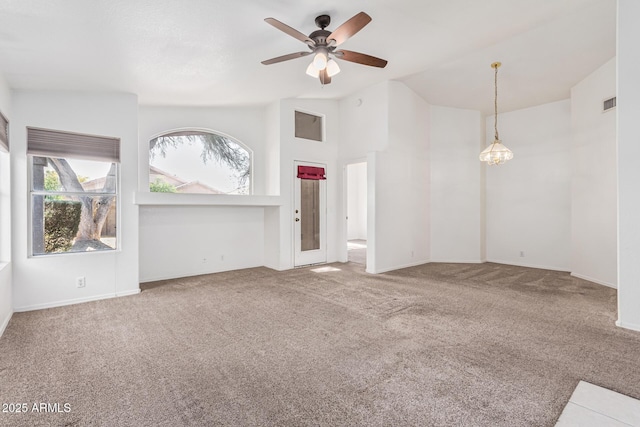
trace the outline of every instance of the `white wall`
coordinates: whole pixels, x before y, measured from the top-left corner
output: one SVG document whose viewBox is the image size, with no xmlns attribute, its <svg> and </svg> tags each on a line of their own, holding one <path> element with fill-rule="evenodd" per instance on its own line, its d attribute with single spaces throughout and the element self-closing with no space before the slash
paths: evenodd
<svg viewBox="0 0 640 427">
<path fill-rule="evenodd" d="M 172 130 L 184 128 L 196 128 L 217 131 L 235 138 L 251 149 L 253 153 L 253 166 L 252 170 L 253 186 L 253 195 L 266 195 L 265 184 L 266 180 L 265 159 L 266 135 L 265 120 L 265 109 L 260 107 L 218 107 L 214 108 L 202 107 L 159 107 L 141 106 L 139 113 L 140 142 L 139 161 L 139 178 L 141 191 L 148 191 L 148 170 L 149 140 L 158 135 Z"/>
<path fill-rule="evenodd" d="M 389 123 L 388 115 L 389 101 L 389 82 L 382 82 L 359 91 L 339 101 L 340 129 L 340 143 L 338 147 L 338 157 L 343 169 L 350 163 L 361 162 L 367 159 L 374 151 L 383 151 L 388 147 Z M 372 213 L 372 208 L 375 204 L 371 185 L 375 177 L 375 172 L 368 163 L 367 172 L 367 226 L 368 266 L 372 261 L 374 254 L 375 236 Z M 340 237 L 339 259 L 344 262 L 348 260 L 346 239 L 348 238 L 346 220 L 344 220 L 343 233 Z M 348 212 L 344 211 L 340 219 L 348 217 Z M 349 206 L 345 196 L 342 201 Z"/>
<path fill-rule="evenodd" d="M 278 207 L 209 207 L 177 206 L 169 207 L 143 206 L 140 218 L 140 281 L 146 281 L 266 265 L 279 270 L 293 268 L 293 206 L 294 159 L 327 164 L 327 262 L 337 261 L 337 213 L 340 208 L 337 181 L 343 179 L 337 170 L 336 161 L 338 125 L 337 102 L 317 100 L 283 100 L 267 107 L 204 108 L 140 107 L 140 191 L 146 191 L 148 181 L 147 174 L 148 139 L 167 130 L 192 127 L 215 130 L 236 138 L 253 150 L 254 194 L 282 195 L 283 205 Z M 295 109 L 325 115 L 327 142 L 320 143 L 294 138 L 294 113 Z"/>
<path fill-rule="evenodd" d="M 363 240 L 367 240 L 367 166 L 366 162 L 347 165 L 347 239 L 352 240 L 356 239 Z"/>
<path fill-rule="evenodd" d="M 340 125 L 340 144 L 338 148 L 338 157 L 348 162 L 359 161 L 372 151 L 381 151 L 387 148 L 389 132 L 388 128 L 389 90 L 389 82 L 383 82 L 364 89 L 339 101 Z"/>
<path fill-rule="evenodd" d="M 366 272 L 380 273 L 429 262 L 429 250 L 428 193 L 429 171 L 424 159 L 419 160 L 407 154 L 389 151 L 371 153 L 368 157 L 368 175 L 370 179 L 368 187 L 369 223 Z"/>
<path fill-rule="evenodd" d="M 327 220 L 326 224 L 327 244 L 327 262 L 334 262 L 339 261 L 339 237 L 343 232 L 343 221 L 339 221 L 338 215 L 342 216 L 342 185 L 343 181 L 342 168 L 338 168 L 337 155 L 339 143 L 340 118 L 338 104 L 335 100 L 290 99 L 280 100 L 280 191 L 283 201 L 279 217 L 280 239 L 278 243 L 280 258 L 279 263 L 273 268 L 282 269 L 292 268 L 294 264 L 294 254 L 293 250 L 294 234 L 293 198 L 295 174 L 294 161 L 302 161 L 326 164 L 326 182 Z M 324 116 L 325 126 L 325 142 L 307 140 L 295 137 L 295 114 L 296 110 Z"/>
<path fill-rule="evenodd" d="M 278 208 L 213 206 L 186 206 L 141 206 L 140 211 L 140 278 L 141 282 L 211 273 L 265 265 L 265 210 Z M 224 108 L 194 107 L 140 107 L 139 118 L 139 191 L 148 191 L 148 141 L 154 136 L 174 129 L 187 128 L 206 129 L 223 133 L 235 138 L 253 151 L 253 195 L 264 195 L 270 185 L 269 194 L 277 194 L 272 180 L 267 179 L 272 172 L 266 168 L 266 154 L 269 150 L 265 107 L 228 107 Z"/>
<path fill-rule="evenodd" d="M 575 276 L 612 287 L 617 287 L 617 168 L 614 153 L 616 149 L 616 108 L 603 113 L 602 109 L 603 101 L 616 95 L 616 71 L 615 58 L 606 63 L 574 87 L 571 92 L 571 120 L 572 142 L 571 152 L 572 172 L 571 213 L 571 272 Z"/>
<path fill-rule="evenodd" d="M 281 131 L 280 126 L 280 102 L 270 104 L 266 109 L 265 114 L 265 134 L 263 138 L 265 143 L 264 154 L 264 161 L 265 177 L 264 175 L 265 194 L 270 195 L 280 195 L 280 149 L 281 145 L 280 140 Z"/>
<path fill-rule="evenodd" d="M 514 152 L 514 158 L 505 164 L 498 166 L 484 166 L 486 171 L 486 241 L 488 261 L 564 271 L 570 270 L 571 228 L 571 161 L 570 157 L 571 137 L 570 101 L 566 100 L 512 112 L 499 114 L 498 128 L 502 142 Z M 493 116 L 487 118 L 486 144 L 493 142 Z"/>
<path fill-rule="evenodd" d="M 340 101 L 341 139 L 338 154 L 343 165 L 367 158 L 367 272 L 378 273 L 428 262 L 430 257 L 429 224 L 429 105 L 401 82 L 387 81 L 362 90 Z M 342 242 L 343 255 L 346 260 L 346 244 L 347 234 L 345 226 Z M 341 217 L 346 218 L 346 209 Z"/>
<path fill-rule="evenodd" d="M 280 137 L 281 133 L 280 106 L 280 102 L 274 102 L 266 108 L 265 173 L 265 184 L 266 194 L 271 195 L 280 195 L 280 180 L 281 144 Z M 280 270 L 282 262 L 281 233 L 281 226 L 284 222 L 281 218 L 282 207 L 267 207 L 264 211 L 264 265 L 273 269 Z"/>
<path fill-rule="evenodd" d="M 138 273 L 138 208 L 133 203 L 133 194 L 137 187 L 138 146 L 137 141 L 137 99 L 135 95 L 71 92 L 36 92 L 18 91 L 13 93 L 11 137 L 13 244 L 12 248 L 14 305 L 15 311 L 41 308 L 139 292 Z M 121 139 L 120 191 L 119 250 L 115 251 L 28 257 L 28 188 L 27 181 L 26 130 L 28 126 L 116 137 Z M 76 288 L 74 279 L 79 276 L 86 276 L 86 288 Z"/>
<path fill-rule="evenodd" d="M 140 211 L 140 278 L 141 282 L 231 270 L 260 266 L 264 265 L 264 209 L 260 207 L 225 207 L 193 206 L 186 207 L 176 206 L 141 206 Z"/>
<path fill-rule="evenodd" d="M 640 57 L 637 53 L 637 42 L 640 38 L 640 3 L 636 0 L 618 0 L 617 68 L 618 120 L 617 128 L 618 142 L 618 312 L 618 325 L 624 327 L 640 331 L 640 257 L 640 192 L 637 187 L 640 180 L 640 169 L 637 162 L 640 157 L 640 119 Z"/>
<path fill-rule="evenodd" d="M 13 313 L 11 249 L 11 197 L 10 186 L 11 182 L 10 171 L 10 154 L 0 151 L 0 336 L 2 335 Z M 0 74 L 0 111 L 10 122 L 12 118 L 11 109 L 11 92 L 2 74 Z"/>
<path fill-rule="evenodd" d="M 482 207 L 481 199 L 484 189 L 480 178 L 482 166 L 478 159 L 481 145 L 482 118 L 479 111 L 434 106 L 430 106 L 430 146 L 431 196 L 430 208 L 431 226 L 431 262 L 468 262 L 475 263 L 483 261 L 482 250 L 484 243 L 481 236 L 482 223 L 481 218 Z"/>
<path fill-rule="evenodd" d="M 372 153 L 368 156 L 368 233 L 367 272 L 378 273 L 430 262 L 430 232 L 429 209 L 430 195 L 429 148 L 429 105 L 401 82 L 388 82 L 388 137 L 386 150 Z"/>
</svg>

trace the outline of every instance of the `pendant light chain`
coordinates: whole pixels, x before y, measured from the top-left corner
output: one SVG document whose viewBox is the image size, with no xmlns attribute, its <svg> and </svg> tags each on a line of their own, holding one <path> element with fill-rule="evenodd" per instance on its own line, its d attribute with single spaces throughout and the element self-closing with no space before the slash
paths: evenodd
<svg viewBox="0 0 640 427">
<path fill-rule="evenodd" d="M 497 99 L 498 93 L 497 83 L 498 67 L 500 66 L 494 66 L 495 70 L 494 87 L 495 88 L 494 95 L 494 118 L 495 116 L 494 124 L 495 136 L 495 140 L 499 140 L 498 127 L 497 129 L 498 113 Z"/>
<path fill-rule="evenodd" d="M 495 70 L 494 77 L 494 124 L 495 138 L 491 144 L 480 153 L 479 158 L 482 162 L 485 162 L 489 165 L 500 165 L 513 158 L 513 153 L 506 147 L 502 143 L 499 138 L 498 127 L 498 69 L 502 64 L 499 62 L 495 62 L 490 65 Z"/>
</svg>

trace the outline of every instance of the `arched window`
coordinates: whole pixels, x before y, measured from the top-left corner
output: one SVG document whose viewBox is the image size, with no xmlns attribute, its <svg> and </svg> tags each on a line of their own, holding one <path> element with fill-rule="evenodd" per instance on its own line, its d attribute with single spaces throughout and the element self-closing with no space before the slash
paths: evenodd
<svg viewBox="0 0 640 427">
<path fill-rule="evenodd" d="M 151 192 L 164 192 L 214 194 L 251 194 L 251 152 L 239 142 L 228 136 L 208 131 L 194 130 L 180 130 L 160 135 L 150 140 L 149 151 L 149 180 Z"/>
</svg>

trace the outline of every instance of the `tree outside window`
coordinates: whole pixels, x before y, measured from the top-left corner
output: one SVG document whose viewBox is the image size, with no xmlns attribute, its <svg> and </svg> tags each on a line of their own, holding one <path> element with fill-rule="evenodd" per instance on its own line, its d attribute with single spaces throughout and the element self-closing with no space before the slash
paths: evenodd
<svg viewBox="0 0 640 427">
<path fill-rule="evenodd" d="M 116 248 L 116 212 L 117 166 L 116 162 L 105 162 L 49 157 L 33 156 L 32 161 L 32 248 L 34 256 L 55 253 L 112 250 Z"/>
<path fill-rule="evenodd" d="M 151 192 L 189 193 L 210 194 L 251 194 L 251 152 L 240 143 L 229 137 L 215 133 L 192 130 L 167 133 L 152 139 L 149 145 L 150 164 L 149 179 Z"/>
</svg>

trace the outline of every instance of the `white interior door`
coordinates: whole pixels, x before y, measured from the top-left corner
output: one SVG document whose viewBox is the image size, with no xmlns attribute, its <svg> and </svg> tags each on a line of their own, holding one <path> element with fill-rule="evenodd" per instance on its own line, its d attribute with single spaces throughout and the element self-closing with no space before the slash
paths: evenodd
<svg viewBox="0 0 640 427">
<path fill-rule="evenodd" d="M 294 165 L 295 180 L 294 203 L 294 238 L 295 242 L 294 261 L 294 266 L 301 266 L 326 262 L 326 179 L 307 179 L 299 177 L 299 166 L 304 166 L 316 168 L 321 168 L 326 171 L 326 165 L 296 161 Z"/>
</svg>

